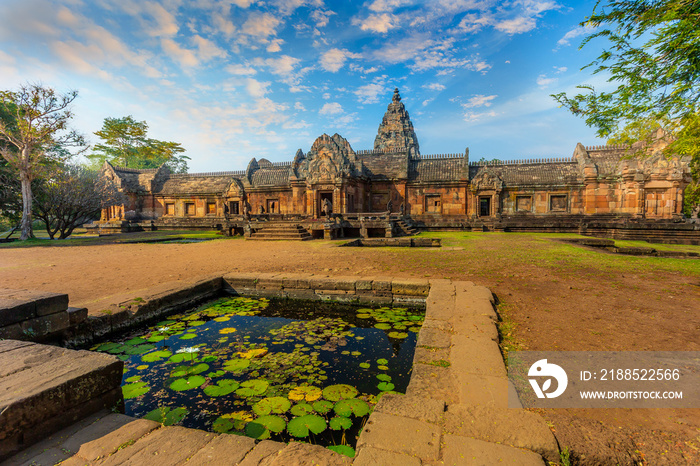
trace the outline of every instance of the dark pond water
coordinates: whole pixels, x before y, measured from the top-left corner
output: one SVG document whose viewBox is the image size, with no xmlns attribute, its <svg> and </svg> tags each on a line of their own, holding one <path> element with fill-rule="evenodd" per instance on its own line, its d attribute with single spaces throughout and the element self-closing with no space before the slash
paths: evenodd
<svg viewBox="0 0 700 466">
<path fill-rule="evenodd" d="M 236 297 L 220 299 L 189 312 L 175 315 L 122 341 L 99 344 L 92 349 L 115 354 L 126 362 L 123 383 L 126 414 L 199 429 L 284 441 L 305 440 L 351 454 L 358 434 L 379 397 L 386 393 L 404 392 L 409 380 L 417 334 L 423 321 L 425 311 L 405 308 L 364 308 L 332 304 Z"/>
</svg>

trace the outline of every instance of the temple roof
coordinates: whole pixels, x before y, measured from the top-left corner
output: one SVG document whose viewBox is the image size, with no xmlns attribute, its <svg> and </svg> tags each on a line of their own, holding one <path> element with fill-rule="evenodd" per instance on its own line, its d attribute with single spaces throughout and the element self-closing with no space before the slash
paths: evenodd
<svg viewBox="0 0 700 466">
<path fill-rule="evenodd" d="M 470 166 L 470 179 L 474 179 L 480 176 L 481 173 L 487 170 L 496 175 L 503 181 L 505 186 L 542 185 L 560 185 L 578 181 L 583 182 L 577 161 L 576 162 L 551 162 L 531 163 L 507 165 L 484 165 Z"/>
<path fill-rule="evenodd" d="M 230 175 L 214 175 L 210 176 L 192 175 L 171 175 L 163 184 L 161 189 L 156 193 L 163 195 L 193 194 L 216 195 L 224 195 L 234 176 Z"/>
<path fill-rule="evenodd" d="M 395 88 L 391 103 L 388 105 L 387 110 L 378 129 L 374 144 L 374 150 L 386 150 L 394 148 L 407 149 L 413 155 L 419 155 L 419 147 L 418 140 L 408 113 L 401 99 L 398 88 Z"/>
</svg>

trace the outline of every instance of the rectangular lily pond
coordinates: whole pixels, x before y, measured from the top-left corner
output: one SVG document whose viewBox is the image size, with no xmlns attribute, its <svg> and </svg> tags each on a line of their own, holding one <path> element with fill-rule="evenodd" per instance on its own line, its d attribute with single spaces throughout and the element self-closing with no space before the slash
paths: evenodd
<svg viewBox="0 0 700 466">
<path fill-rule="evenodd" d="M 358 436 L 372 409 L 382 394 L 404 392 L 409 382 L 417 336 L 424 319 L 424 310 L 394 307 L 371 308 L 327 303 L 242 297 L 227 297 L 205 304 L 192 311 L 175 315 L 121 341 L 102 343 L 91 349 L 113 354 L 125 361 L 123 388 L 126 414 L 158 421 L 166 425 L 179 425 L 222 433 L 245 435 L 258 439 L 309 441 L 351 456 Z"/>
</svg>

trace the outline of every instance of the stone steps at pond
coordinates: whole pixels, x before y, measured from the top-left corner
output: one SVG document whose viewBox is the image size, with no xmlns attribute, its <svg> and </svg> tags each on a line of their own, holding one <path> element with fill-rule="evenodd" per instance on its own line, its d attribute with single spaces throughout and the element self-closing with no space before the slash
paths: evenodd
<svg viewBox="0 0 700 466">
<path fill-rule="evenodd" d="M 12 454 L 99 410 L 118 407 L 122 401 L 121 385 L 123 362 L 113 356 L 86 351 L 78 351 L 57 347 L 13 340 L 0 341 L 0 462 Z"/>
<path fill-rule="evenodd" d="M 271 223 L 264 226 L 253 233 L 251 235 L 248 239 L 255 240 L 297 240 L 301 241 L 313 239 L 311 235 L 305 228 L 298 224 L 282 223 Z"/>
</svg>

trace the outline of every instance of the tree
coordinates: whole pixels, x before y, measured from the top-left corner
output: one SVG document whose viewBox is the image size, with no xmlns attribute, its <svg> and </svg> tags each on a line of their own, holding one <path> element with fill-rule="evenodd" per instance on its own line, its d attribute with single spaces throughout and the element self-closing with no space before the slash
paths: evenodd
<svg viewBox="0 0 700 466">
<path fill-rule="evenodd" d="M 0 153 L 19 177 L 21 187 L 22 207 L 21 234 L 20 239 L 25 240 L 33 236 L 32 229 L 32 205 L 33 199 L 31 182 L 39 176 L 47 163 L 66 156 L 65 147 L 85 144 L 82 136 L 68 128 L 68 122 L 73 117 L 69 107 L 77 96 L 77 91 L 72 91 L 64 95 L 58 94 L 52 89 L 36 84 L 29 84 L 20 86 L 18 91 L 0 91 L 0 110 L 7 118 L 0 118 Z"/>
<path fill-rule="evenodd" d="M 591 16 L 580 24 L 598 30 L 584 39 L 580 49 L 596 38 L 606 38 L 610 43 L 598 57 L 584 68 L 594 67 L 593 74 L 604 72 L 611 74 L 608 81 L 618 86 L 610 92 L 599 92 L 591 85 L 577 86 L 585 92 L 570 97 L 562 93 L 551 96 L 575 115 L 583 117 L 587 125 L 596 128 L 599 137 L 610 137 L 614 141 L 623 141 L 633 135 L 641 137 L 640 130 L 651 124 L 657 124 L 666 130 L 672 142 L 664 149 L 667 154 L 673 153 L 690 156 L 694 182 L 687 192 L 700 199 L 700 85 L 700 0 L 618 0 L 602 5 L 598 1 Z"/>
<path fill-rule="evenodd" d="M 35 191 L 35 200 L 34 205 L 36 217 L 43 221 L 50 238 L 53 239 L 58 232 L 60 240 L 71 235 L 75 228 L 98 217 L 102 209 L 123 203 L 123 196 L 113 182 L 104 177 L 100 177 L 98 173 L 81 166 L 68 164 L 57 168 L 50 174 L 40 181 Z"/>
<path fill-rule="evenodd" d="M 94 133 L 104 142 L 94 145 L 94 152 L 87 156 L 97 167 L 107 161 L 119 166 L 134 168 L 156 168 L 165 163 L 174 173 L 187 173 L 187 161 L 189 157 L 180 154 L 186 150 L 179 143 L 163 141 L 147 138 L 148 124 L 144 121 L 137 121 L 131 116 L 120 118 L 105 118 L 102 129 Z"/>
</svg>

